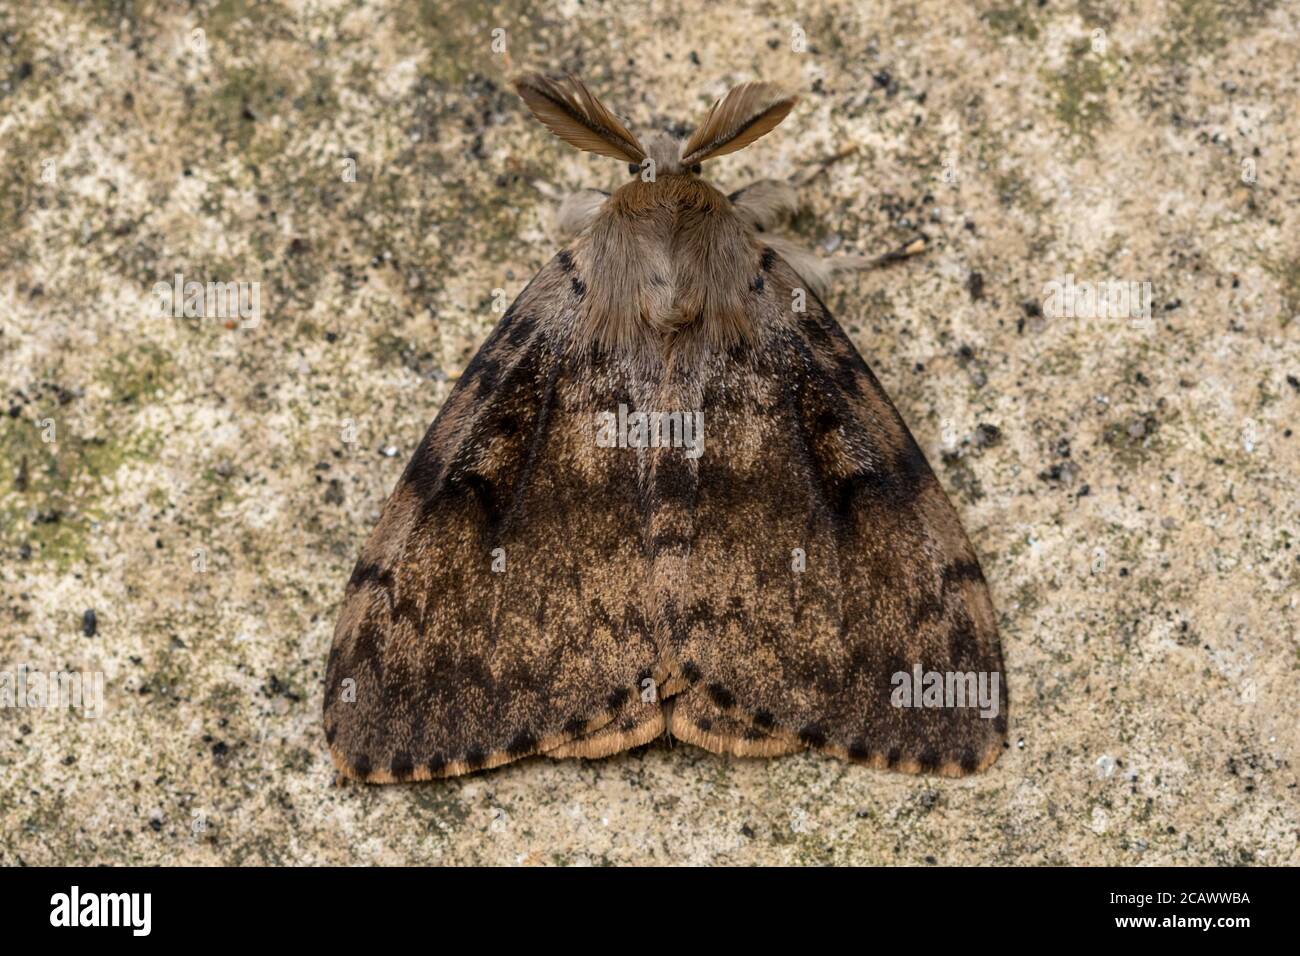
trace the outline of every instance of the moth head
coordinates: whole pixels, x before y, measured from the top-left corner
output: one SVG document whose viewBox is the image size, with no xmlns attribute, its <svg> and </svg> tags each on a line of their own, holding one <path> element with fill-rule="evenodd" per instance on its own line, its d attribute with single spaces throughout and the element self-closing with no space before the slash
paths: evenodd
<svg viewBox="0 0 1300 956">
<path fill-rule="evenodd" d="M 679 175 L 683 173 L 697 175 L 702 171 L 700 165 L 684 166 L 681 162 L 683 144 L 681 140 L 666 133 L 655 133 L 647 137 L 647 157 L 640 163 L 630 163 L 628 169 L 629 176 L 652 182 L 659 176 Z"/>
<path fill-rule="evenodd" d="M 700 175 L 703 162 L 746 147 L 776 127 L 792 109 L 798 99 L 774 84 L 755 82 L 738 85 L 714 103 L 704 120 L 685 143 L 661 133 L 649 137 L 647 147 L 571 73 L 558 76 L 529 74 L 515 78 L 511 83 L 537 119 L 559 138 L 582 150 L 619 159 L 628 164 L 629 175 L 652 181 L 659 175 Z"/>
</svg>

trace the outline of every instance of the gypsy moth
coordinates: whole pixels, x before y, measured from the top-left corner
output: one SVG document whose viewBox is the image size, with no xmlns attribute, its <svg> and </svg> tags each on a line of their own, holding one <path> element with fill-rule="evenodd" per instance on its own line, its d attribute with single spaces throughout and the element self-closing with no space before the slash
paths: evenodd
<svg viewBox="0 0 1300 956">
<path fill-rule="evenodd" d="M 526 76 L 515 87 L 539 121 L 572 146 L 629 162 L 629 181 L 609 195 L 588 190 L 563 206 L 562 223 L 572 238 L 510 306 L 440 410 L 389 499 L 348 584 L 327 666 L 324 729 L 337 767 L 356 780 L 387 782 L 456 775 L 535 755 L 596 757 L 620 751 L 666 734 L 723 754 L 774 755 L 807 748 L 884 768 L 959 776 L 995 761 L 1007 732 L 1004 681 L 994 614 L 978 561 L 952 507 L 894 406 L 819 296 L 835 269 L 879 264 L 920 251 L 917 242 L 877 260 L 823 260 L 769 233 L 795 205 L 790 184 L 764 181 L 726 196 L 701 177 L 703 162 L 756 141 L 783 120 L 796 101 L 770 84 L 745 84 L 721 98 L 686 144 L 662 134 L 640 141 L 574 77 Z M 639 420 L 700 423 L 690 441 L 597 441 L 601 424 Z M 938 674 L 952 687 L 993 687 L 996 700 L 974 694 L 898 705 L 897 675 Z"/>
</svg>

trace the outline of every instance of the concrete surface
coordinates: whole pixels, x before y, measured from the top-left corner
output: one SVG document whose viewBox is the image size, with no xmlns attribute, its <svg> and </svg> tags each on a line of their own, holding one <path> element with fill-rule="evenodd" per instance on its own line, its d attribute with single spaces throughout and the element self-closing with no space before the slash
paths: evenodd
<svg viewBox="0 0 1300 956">
<path fill-rule="evenodd" d="M 0 25 L 0 667 L 104 674 L 103 713 L 94 719 L 55 709 L 0 708 L 0 863 L 56 863 L 1299 863 L 1297 786 L 1300 409 L 1300 9 L 1275 1 L 859 3 L 220 3 L 4 4 Z M 858 147 L 811 184 L 795 230 L 807 242 L 838 253 L 884 252 L 922 227 L 934 244 L 925 258 L 842 282 L 828 302 L 893 396 L 953 498 L 982 558 L 999 609 L 1011 697 L 1011 746 L 988 774 L 958 782 L 896 776 L 805 755 L 754 763 L 661 746 L 593 764 L 532 761 L 447 783 L 380 789 L 336 786 L 320 728 L 321 681 L 336 608 L 361 540 L 421 434 L 494 321 L 493 289 L 512 297 L 557 247 L 552 202 L 530 184 L 610 186 L 625 174 L 616 162 L 573 153 L 528 118 L 503 81 L 521 66 L 575 70 L 636 129 L 690 128 L 729 84 L 756 77 L 785 83 L 806 94 L 794 115 L 768 139 L 714 165 L 724 189 Z M 1046 285 L 1065 278 L 1151 283 L 1151 320 L 1043 315 Z M 154 286 L 184 280 L 259 283 L 260 319 L 159 317 Z"/>
</svg>

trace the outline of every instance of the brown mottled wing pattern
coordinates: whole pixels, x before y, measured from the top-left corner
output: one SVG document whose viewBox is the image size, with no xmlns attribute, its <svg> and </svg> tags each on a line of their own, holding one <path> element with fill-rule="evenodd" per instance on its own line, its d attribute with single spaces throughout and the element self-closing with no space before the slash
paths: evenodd
<svg viewBox="0 0 1300 956">
<path fill-rule="evenodd" d="M 642 547 L 645 456 L 633 452 L 596 456 L 594 412 L 647 401 L 628 370 L 615 362 L 576 357 L 560 347 L 572 326 L 583 288 L 567 253 L 560 253 L 524 291 L 477 354 L 427 433 L 383 510 L 347 587 L 327 668 L 324 723 L 333 758 L 344 775 L 376 782 L 448 776 L 547 751 L 597 755 L 653 736 L 663 728 L 661 708 L 641 706 L 638 688 L 655 674 L 656 659 L 643 579 L 646 562 Z"/>
<path fill-rule="evenodd" d="M 670 728 L 675 736 L 724 753 L 765 753 L 807 747 L 882 767 L 957 775 L 984 768 L 1001 752 L 1006 729 L 1006 699 L 993 608 L 975 555 L 947 498 L 892 403 L 834 319 L 811 293 L 804 314 L 791 311 L 792 291 L 804 283 L 768 249 L 758 268 L 751 295 L 763 339 L 705 367 L 696 389 L 705 414 L 704 451 L 691 470 L 694 484 L 689 587 L 672 633 L 672 650 L 687 688 L 674 701 Z M 998 674 L 997 713 L 975 707 L 894 707 L 895 673 L 913 674 L 917 664 L 925 671 Z"/>
</svg>

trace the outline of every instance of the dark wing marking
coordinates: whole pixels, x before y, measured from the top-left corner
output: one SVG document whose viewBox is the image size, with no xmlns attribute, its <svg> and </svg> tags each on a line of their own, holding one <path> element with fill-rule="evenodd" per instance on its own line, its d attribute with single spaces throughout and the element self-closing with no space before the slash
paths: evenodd
<svg viewBox="0 0 1300 956">
<path fill-rule="evenodd" d="M 498 765 L 591 735 L 626 713 L 644 680 L 654 677 L 657 658 L 645 582 L 643 460 L 634 450 L 596 448 L 594 413 L 637 401 L 633 372 L 612 360 L 566 357 L 557 346 L 575 315 L 579 290 L 557 257 L 529 286 L 480 350 L 433 423 L 388 501 L 347 588 L 327 668 L 324 726 L 335 763 L 347 776 L 378 783 L 446 776 Z M 636 737 L 645 721 L 663 718 L 637 713 Z"/>
<path fill-rule="evenodd" d="M 608 756 L 649 742 L 662 735 L 665 729 L 663 704 L 656 698 L 646 699 L 637 694 L 610 721 L 594 732 L 574 739 L 546 751 L 546 756 L 556 758 L 598 758 Z"/>
<path fill-rule="evenodd" d="M 706 417 L 704 451 L 695 470 L 690 591 L 671 647 L 690 692 L 760 731 L 799 739 L 804 746 L 882 767 L 957 775 L 981 769 L 996 760 L 1006 733 L 1006 693 L 993 609 L 977 560 L 955 513 L 914 440 L 872 373 L 822 304 L 809 294 L 806 314 L 790 313 L 790 288 L 804 285 L 782 260 L 765 256 L 766 288 L 755 293 L 766 339 L 758 347 L 733 349 L 730 361 L 711 364 L 700 390 Z M 982 675 L 990 706 L 895 707 L 896 674 L 913 675 L 917 666 L 924 672 Z M 971 687 L 966 679 L 953 678 L 953 703 Z M 733 751 L 741 734 L 726 736 L 711 748 Z M 694 733 L 694 741 L 710 747 L 709 736 Z"/>
<path fill-rule="evenodd" d="M 670 699 L 669 729 L 674 737 L 717 753 L 748 757 L 772 757 L 802 750 L 805 746 L 796 735 L 757 725 L 751 717 L 735 712 L 735 701 L 728 701 L 726 709 L 716 701 L 707 687 L 698 685 Z"/>
</svg>

